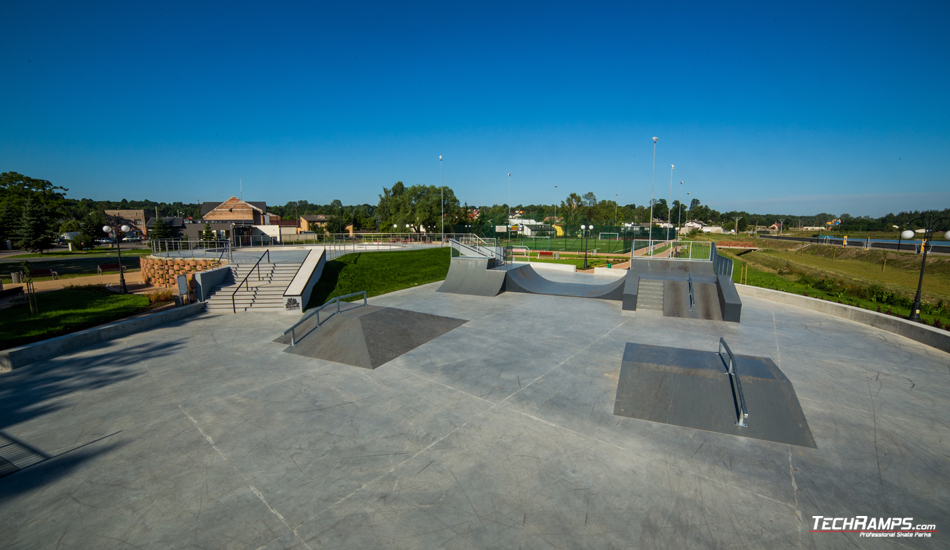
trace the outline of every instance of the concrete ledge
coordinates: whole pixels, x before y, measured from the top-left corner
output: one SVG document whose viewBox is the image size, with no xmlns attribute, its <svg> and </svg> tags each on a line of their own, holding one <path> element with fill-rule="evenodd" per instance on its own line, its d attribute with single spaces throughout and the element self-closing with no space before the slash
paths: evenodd
<svg viewBox="0 0 950 550">
<path fill-rule="evenodd" d="M 745 285 L 735 284 L 740 295 L 755 297 L 808 309 L 863 324 L 902 336 L 945 352 L 950 353 L 950 332 L 900 318 L 847 305 L 835 303 L 819 299 Z"/>
<path fill-rule="evenodd" d="M 553 270 L 570 272 L 574 273 L 578 269 L 573 265 L 539 262 L 528 262 L 527 265 L 529 265 L 536 270 Z M 518 263 L 524 263 L 523 261 Z"/>
<path fill-rule="evenodd" d="M 627 275 L 627 269 L 614 269 L 610 268 L 594 267 L 594 275 L 603 276 L 612 276 L 619 279 Z"/>
<path fill-rule="evenodd" d="M 140 332 L 173 321 L 196 314 L 204 310 L 206 303 L 201 302 L 185 306 L 129 319 L 116 321 L 108 324 L 18 347 L 0 351 L 0 373 L 23 367 L 36 362 L 79 350 L 88 346 Z"/>
</svg>

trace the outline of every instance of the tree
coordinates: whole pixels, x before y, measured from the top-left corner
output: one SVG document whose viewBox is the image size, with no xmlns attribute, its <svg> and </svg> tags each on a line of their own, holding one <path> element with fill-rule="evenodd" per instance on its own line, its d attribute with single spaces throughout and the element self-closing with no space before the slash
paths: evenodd
<svg viewBox="0 0 950 550">
<path fill-rule="evenodd" d="M 29 195 L 23 205 L 22 214 L 16 236 L 18 246 L 31 252 L 38 252 L 43 253 L 44 250 L 49 249 L 56 236 L 51 226 L 50 212 L 39 202 Z"/>
<path fill-rule="evenodd" d="M 58 234 L 62 235 L 62 234 L 66 233 L 75 232 L 82 232 L 82 227 L 80 222 L 76 220 L 68 220 L 59 225 Z"/>
<path fill-rule="evenodd" d="M 31 178 L 14 172 L 5 172 L 0 175 L 0 241 L 7 239 L 18 240 L 22 221 L 21 218 L 26 200 L 31 198 L 34 204 L 33 208 L 41 208 L 45 213 L 47 227 L 53 227 L 54 221 L 62 214 L 64 199 L 62 191 L 66 191 L 65 188 L 52 185 L 49 181 Z"/>
<path fill-rule="evenodd" d="M 212 229 L 209 222 L 207 221 L 201 234 L 201 240 L 208 242 L 215 240 L 215 235 Z"/>
<path fill-rule="evenodd" d="M 90 211 L 83 219 L 80 223 L 82 233 L 89 235 L 95 238 L 103 238 L 107 236 L 102 229 L 103 226 L 107 225 L 107 221 L 104 215 L 101 211 Z"/>
<path fill-rule="evenodd" d="M 148 235 L 150 240 L 154 240 L 167 239 L 171 237 L 171 232 L 170 228 L 163 218 L 160 217 L 155 219 L 153 226 L 149 231 Z"/>
<path fill-rule="evenodd" d="M 597 200 L 595 195 L 593 192 L 589 192 L 584 194 L 582 199 L 584 205 L 589 207 L 593 207 L 597 205 Z"/>
</svg>

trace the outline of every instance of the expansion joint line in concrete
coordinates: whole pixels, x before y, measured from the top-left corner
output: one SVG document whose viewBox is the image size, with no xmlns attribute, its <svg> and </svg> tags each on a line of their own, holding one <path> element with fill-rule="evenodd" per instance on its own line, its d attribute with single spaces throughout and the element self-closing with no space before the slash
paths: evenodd
<svg viewBox="0 0 950 550">
<path fill-rule="evenodd" d="M 215 451 L 241 478 L 246 483 L 248 487 L 267 508 L 273 514 L 283 523 L 306 548 L 313 550 L 298 534 L 295 528 L 290 525 L 281 513 L 270 505 L 263 494 L 253 484 L 241 470 L 234 464 L 227 457 L 219 448 L 208 434 L 203 430 L 198 422 L 184 409 L 180 403 L 164 384 L 159 376 L 155 374 L 144 360 L 139 361 L 162 388 L 165 393 L 175 404 L 179 410 L 192 424 L 201 435 Z M 122 343 L 128 348 L 130 348 L 126 339 L 122 339 Z"/>
<path fill-rule="evenodd" d="M 802 515 L 798 505 L 797 494 L 797 485 L 794 473 L 795 470 L 792 463 L 792 450 L 791 445 L 788 445 L 789 467 L 789 473 L 791 481 L 791 485 L 793 490 L 794 506 L 795 514 L 799 524 L 799 547 L 802 548 L 802 541 L 801 537 L 802 533 Z"/>
<path fill-rule="evenodd" d="M 352 492 L 300 523 L 297 527 L 319 516 L 346 501 L 369 486 L 386 476 L 391 474 L 404 464 L 409 462 L 461 429 L 470 424 L 485 414 L 493 410 L 510 398 L 546 375 L 552 372 L 592 346 L 628 322 L 628 320 L 619 324 L 602 336 L 598 338 L 531 382 L 510 395 L 498 403 L 493 403 L 481 397 L 473 395 L 458 389 L 433 381 L 404 369 L 400 369 L 430 382 L 435 383 L 490 404 L 491 406 L 473 416 L 466 422 L 454 428 L 427 446 L 395 465 L 387 471 L 362 485 Z M 577 433 L 524 413 L 514 411 L 549 425 L 573 433 Z M 589 436 L 584 436 L 619 449 L 623 448 Z M 507 410 L 512 410 L 507 407 L 503 407 Z"/>
</svg>

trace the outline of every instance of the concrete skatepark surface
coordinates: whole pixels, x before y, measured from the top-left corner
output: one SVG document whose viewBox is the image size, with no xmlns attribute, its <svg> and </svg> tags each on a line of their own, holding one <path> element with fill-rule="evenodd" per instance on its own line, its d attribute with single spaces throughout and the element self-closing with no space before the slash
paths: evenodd
<svg viewBox="0 0 950 550">
<path fill-rule="evenodd" d="M 950 354 L 868 326 L 756 298 L 743 298 L 743 323 L 716 323 L 623 311 L 617 302 L 507 292 L 493 299 L 435 292 L 439 282 L 370 299 L 371 304 L 463 319 L 468 322 L 372 371 L 290 354 L 271 342 L 288 326 L 286 314 L 205 314 L 0 375 L 0 456 L 14 447 L 23 469 L 0 479 L 0 531 L 4 548 L 451 548 L 894 548 L 946 548 L 950 515 L 950 430 L 946 413 L 950 399 Z M 614 416 L 614 407 L 624 350 L 629 342 L 712 352 L 723 335 L 736 354 L 771 358 L 793 384 L 818 448 L 814 449 Z M 852 533 L 811 533 L 814 516 L 847 516 L 914 517 L 914 524 L 937 524 L 933 538 L 863 539 Z"/>
<path fill-rule="evenodd" d="M 596 299 L 621 301 L 623 297 L 623 293 L 626 277 L 597 284 L 570 282 L 562 282 L 547 278 L 529 265 L 516 265 L 506 268 L 506 291 L 515 292 Z"/>
</svg>

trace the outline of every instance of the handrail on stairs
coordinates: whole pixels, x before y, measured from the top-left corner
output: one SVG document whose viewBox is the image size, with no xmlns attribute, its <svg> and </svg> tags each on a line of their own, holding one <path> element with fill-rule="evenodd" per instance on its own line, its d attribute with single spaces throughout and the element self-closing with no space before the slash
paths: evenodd
<svg viewBox="0 0 950 550">
<path fill-rule="evenodd" d="M 269 250 L 268 248 L 255 263 L 241 282 L 232 294 L 232 310 L 236 315 L 236 306 L 235 295 L 246 282 L 248 278 L 255 268 L 257 269 L 258 278 L 259 282 L 263 279 L 261 278 L 259 265 L 262 259 L 266 256 L 270 263 Z M 247 288 L 249 292 L 249 284 L 247 284 Z"/>
</svg>

